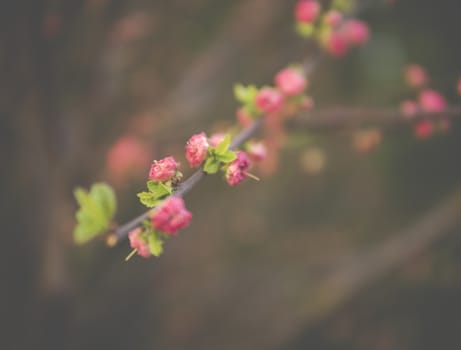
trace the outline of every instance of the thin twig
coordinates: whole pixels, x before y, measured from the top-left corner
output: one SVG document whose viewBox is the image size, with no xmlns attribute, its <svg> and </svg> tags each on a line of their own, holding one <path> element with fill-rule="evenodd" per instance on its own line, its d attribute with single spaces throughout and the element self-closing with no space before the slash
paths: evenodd
<svg viewBox="0 0 461 350">
<path fill-rule="evenodd" d="M 421 120 L 437 120 L 449 117 L 454 117 L 461 116 L 461 106 L 450 106 L 442 112 L 428 112 L 420 111 L 410 117 L 405 116 L 398 109 L 359 108 L 337 107 L 314 111 L 291 120 L 288 124 L 289 128 L 300 129 L 308 129 L 312 131 L 333 130 L 366 126 L 375 126 L 379 127 L 398 126 L 414 123 Z"/>
<path fill-rule="evenodd" d="M 126 237 L 130 231 L 139 225 L 151 215 L 153 209 L 150 210 L 121 226 L 112 233 L 106 240 L 112 243 Z M 261 125 L 263 117 L 261 117 L 243 130 L 235 137 L 231 144 L 230 148 L 235 149 L 241 145 L 252 136 L 254 135 Z M 182 196 L 189 192 L 204 176 L 204 173 L 201 168 L 179 186 L 178 190 L 174 194 L 174 196 Z M 316 51 L 307 57 L 303 64 L 304 72 L 306 77 L 310 76 L 314 70 L 314 68 L 318 65 L 323 54 L 317 49 Z M 375 0 L 362 0 L 351 12 L 348 17 L 352 15 L 355 15 L 371 4 Z"/>
</svg>

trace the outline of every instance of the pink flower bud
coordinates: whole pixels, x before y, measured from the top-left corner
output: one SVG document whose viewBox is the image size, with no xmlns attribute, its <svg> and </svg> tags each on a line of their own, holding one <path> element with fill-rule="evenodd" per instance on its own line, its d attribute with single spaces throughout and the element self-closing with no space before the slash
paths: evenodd
<svg viewBox="0 0 461 350">
<path fill-rule="evenodd" d="M 183 199 L 179 197 L 169 197 L 158 207 L 156 209 L 152 217 L 152 225 L 158 230 L 164 233 L 172 235 L 176 235 L 178 230 L 187 226 L 188 226 L 193 215 L 185 208 Z"/>
<path fill-rule="evenodd" d="M 422 91 L 419 97 L 419 102 L 422 109 L 426 112 L 440 112 L 445 110 L 446 106 L 446 100 L 441 94 L 434 90 L 427 89 Z"/>
<path fill-rule="evenodd" d="M 347 42 L 353 45 L 358 46 L 362 45 L 368 41 L 369 37 L 369 30 L 368 26 L 365 22 L 358 20 L 350 20 L 345 23 L 344 30 L 344 34 Z"/>
<path fill-rule="evenodd" d="M 311 97 L 307 96 L 305 96 L 302 100 L 300 104 L 300 107 L 302 111 L 310 111 L 313 109 L 314 105 L 314 101 Z"/>
<path fill-rule="evenodd" d="M 120 138 L 109 150 L 106 160 L 106 167 L 110 180 L 118 184 L 122 184 L 143 170 L 152 158 L 151 149 L 141 142 L 134 135 L 127 135 Z"/>
<path fill-rule="evenodd" d="M 295 8 L 295 17 L 298 22 L 306 23 L 310 23 L 314 22 L 320 12 L 320 7 L 319 3 L 315 0 L 299 0 Z"/>
<path fill-rule="evenodd" d="M 267 149 L 263 142 L 252 142 L 248 144 L 247 151 L 248 155 L 254 162 L 258 162 L 264 160 L 267 156 Z"/>
<path fill-rule="evenodd" d="M 203 131 L 202 133 L 193 135 L 189 140 L 186 145 L 186 157 L 191 167 L 197 167 L 205 160 L 209 146 L 206 135 Z"/>
<path fill-rule="evenodd" d="M 210 137 L 208 141 L 210 146 L 215 147 L 224 140 L 225 136 L 225 134 L 223 133 L 215 133 Z"/>
<path fill-rule="evenodd" d="M 417 113 L 419 108 L 416 102 L 410 100 L 406 100 L 401 103 L 400 108 L 401 113 L 406 117 L 412 117 Z"/>
<path fill-rule="evenodd" d="M 275 77 L 275 83 L 282 93 L 288 96 L 297 95 L 303 92 L 307 85 L 307 81 L 302 72 L 303 71 L 293 68 L 287 68 L 280 71 Z"/>
<path fill-rule="evenodd" d="M 148 178 L 155 181 L 162 182 L 166 181 L 170 179 L 175 175 L 179 165 L 174 159 L 174 158 L 170 156 L 158 161 L 156 159 L 152 164 L 150 169 Z"/>
<path fill-rule="evenodd" d="M 429 138 L 432 134 L 434 129 L 433 125 L 430 121 L 424 120 L 419 122 L 416 126 L 414 131 L 416 136 L 417 137 L 421 139 L 425 139 Z"/>
<path fill-rule="evenodd" d="M 325 23 L 329 26 L 334 28 L 338 26 L 341 22 L 343 18 L 342 14 L 338 11 L 334 10 L 330 10 L 325 14 L 324 19 Z"/>
<path fill-rule="evenodd" d="M 237 159 L 230 163 L 226 172 L 226 178 L 227 182 L 230 186 L 234 186 L 238 184 L 244 180 L 247 176 L 247 172 L 251 164 L 249 159 L 246 153 L 242 151 L 237 151 Z"/>
<path fill-rule="evenodd" d="M 142 256 L 142 257 L 146 258 L 151 256 L 150 250 L 147 241 L 141 236 L 142 230 L 138 227 L 129 232 L 128 236 L 129 238 L 131 248 L 136 249 L 138 255 Z"/>
<path fill-rule="evenodd" d="M 324 45 L 326 50 L 332 55 L 338 58 L 345 56 L 348 50 L 348 46 L 344 36 L 341 32 L 334 31 L 327 35 L 324 41 Z"/>
<path fill-rule="evenodd" d="M 407 84 L 411 87 L 418 88 L 422 87 L 427 84 L 428 80 L 428 77 L 425 70 L 422 66 L 416 64 L 413 64 L 406 66 L 404 72 L 404 77 Z"/>
<path fill-rule="evenodd" d="M 256 105 L 262 112 L 269 113 L 274 113 L 278 112 L 282 109 L 284 101 L 284 97 L 279 91 L 274 88 L 269 87 L 265 87 L 260 90 L 256 96 L 255 101 Z"/>
<path fill-rule="evenodd" d="M 250 125 L 253 121 L 253 119 L 249 113 L 243 108 L 239 108 L 236 113 L 236 116 L 239 123 L 242 127 L 246 127 Z"/>
</svg>

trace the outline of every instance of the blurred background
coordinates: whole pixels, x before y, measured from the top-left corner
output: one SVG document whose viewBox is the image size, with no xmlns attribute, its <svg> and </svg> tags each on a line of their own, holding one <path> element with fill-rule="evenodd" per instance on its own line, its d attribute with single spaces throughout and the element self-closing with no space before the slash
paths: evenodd
<svg viewBox="0 0 461 350">
<path fill-rule="evenodd" d="M 191 226 L 167 243 L 162 258 L 123 260 L 130 250 L 127 241 L 110 250 L 99 240 L 78 248 L 71 242 L 76 206 L 71 189 L 104 180 L 116 187 L 119 203 L 118 222 L 124 222 L 144 211 L 134 195 L 144 188 L 150 160 L 172 154 L 185 164 L 183 145 L 192 133 L 218 131 L 233 124 L 236 105 L 231 93 L 234 82 L 268 84 L 276 71 L 306 55 L 306 44 L 294 34 L 292 16 L 295 0 L 178 1 L 134 0 L 17 0 L 4 3 L 0 16 L 0 151 L 3 161 L 1 201 L 3 260 L 0 304 L 2 349 L 372 349 L 452 349 L 460 347 L 461 321 L 461 123 L 454 119 L 452 130 L 425 141 L 416 140 L 408 127 L 382 129 L 382 143 L 374 150 L 353 145 L 357 130 L 294 131 L 288 136 L 279 163 L 261 173 L 262 182 L 248 182 L 231 189 L 218 177 L 205 178 L 185 199 L 194 216 Z M 318 109 L 337 106 L 397 107 L 401 100 L 411 94 L 402 81 L 402 70 L 407 63 L 420 63 L 430 72 L 432 86 L 443 92 L 452 104 L 459 104 L 454 86 L 461 72 L 461 48 L 459 42 L 459 0 L 398 0 L 392 7 L 377 4 L 361 14 L 371 25 L 373 40 L 341 61 L 325 57 L 312 75 L 310 89 Z"/>
</svg>

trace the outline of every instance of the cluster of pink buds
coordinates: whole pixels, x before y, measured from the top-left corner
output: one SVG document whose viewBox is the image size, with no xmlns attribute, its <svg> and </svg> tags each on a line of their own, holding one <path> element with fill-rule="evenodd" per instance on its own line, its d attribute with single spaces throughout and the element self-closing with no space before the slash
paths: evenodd
<svg viewBox="0 0 461 350">
<path fill-rule="evenodd" d="M 149 172 L 148 179 L 154 181 L 163 182 L 169 180 L 175 176 L 178 170 L 179 164 L 175 161 L 173 157 L 169 156 L 161 160 L 154 160 L 152 164 Z"/>
<path fill-rule="evenodd" d="M 324 48 L 328 52 L 335 57 L 342 57 L 348 52 L 350 48 L 360 46 L 364 44 L 369 40 L 370 34 L 368 25 L 363 21 L 355 19 L 344 19 L 342 11 L 344 8 L 333 1 L 332 6 L 322 13 L 322 8 L 317 0 L 299 0 L 295 9 L 295 17 L 298 33 L 307 38 L 312 38 L 318 41 Z"/>
<path fill-rule="evenodd" d="M 227 182 L 230 186 L 234 186 L 242 182 L 246 178 L 248 174 L 248 170 L 251 164 L 250 160 L 245 152 L 241 151 L 237 151 L 237 157 L 234 161 L 229 164 L 226 173 L 226 178 Z"/>
<path fill-rule="evenodd" d="M 143 256 L 141 257 L 147 258 L 151 256 L 152 255 L 150 251 L 148 243 L 147 238 L 143 236 L 143 232 L 139 226 L 131 231 L 130 232 L 128 236 L 130 243 L 131 248 L 135 249 L 138 255 Z"/>
<path fill-rule="evenodd" d="M 368 26 L 363 20 L 352 19 L 344 22 L 345 23 L 337 24 L 329 27 L 329 30 L 325 31 L 321 40 L 322 43 L 327 52 L 328 52 L 335 57 L 342 57 L 347 54 L 348 50 L 352 47 L 356 47 L 364 45 L 369 40 L 370 34 Z M 330 19 L 327 23 L 331 23 Z"/>
<path fill-rule="evenodd" d="M 154 228 L 164 233 L 171 235 L 176 235 L 179 229 L 187 227 L 192 217 L 191 213 L 185 208 L 183 199 L 179 197 L 174 197 L 174 196 L 166 199 L 160 206 L 156 208 L 152 217 L 152 224 Z"/>
<path fill-rule="evenodd" d="M 209 146 L 208 140 L 206 134 L 204 132 L 197 134 L 193 135 L 189 140 L 186 145 L 186 158 L 188 161 L 191 168 L 197 167 L 206 159 L 207 153 Z"/>
<path fill-rule="evenodd" d="M 416 99 L 407 99 L 403 101 L 400 106 L 401 113 L 408 118 L 412 118 L 418 113 L 422 112 L 427 113 L 437 113 L 445 111 L 447 106 L 446 100 L 442 94 L 435 90 L 428 88 L 429 78 L 427 72 L 422 66 L 415 64 L 406 65 L 404 72 L 404 79 L 407 85 L 412 89 L 416 89 L 417 97 Z M 446 119 L 440 119 L 436 125 L 435 120 L 429 120 L 425 119 L 416 123 L 414 130 L 415 135 L 419 138 L 424 139 L 429 138 L 438 127 L 438 130 L 443 131 L 449 128 L 449 121 Z"/>
</svg>

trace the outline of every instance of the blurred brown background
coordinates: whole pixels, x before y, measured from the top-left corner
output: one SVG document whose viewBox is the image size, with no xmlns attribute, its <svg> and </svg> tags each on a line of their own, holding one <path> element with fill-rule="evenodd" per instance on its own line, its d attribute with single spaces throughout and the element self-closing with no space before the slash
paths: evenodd
<svg viewBox="0 0 461 350">
<path fill-rule="evenodd" d="M 367 155 L 356 153 L 351 144 L 354 130 L 312 133 L 299 129 L 288 139 L 277 173 L 262 176 L 261 183 L 247 182 L 236 188 L 228 188 L 219 177 L 205 179 L 185 200 L 194 215 L 192 225 L 168 243 L 161 259 L 123 261 L 130 248 L 126 242 L 111 250 L 98 241 L 79 248 L 72 244 L 75 204 L 71 189 L 104 179 L 116 187 L 120 206 L 118 217 L 121 223 L 143 211 L 134 194 L 143 188 L 150 160 L 172 154 L 184 163 L 183 144 L 191 134 L 204 130 L 210 132 L 232 124 L 236 105 L 232 97 L 233 82 L 269 84 L 275 71 L 305 55 L 305 44 L 293 34 L 292 11 L 295 1 L 261 0 L 215 1 L 79 0 L 14 0 L 3 2 L 0 14 L 0 136 L 2 163 L 2 267 L 0 349 L 17 349 L 455 349 L 461 347 L 461 193 L 461 124 L 454 119 L 452 131 L 423 142 L 414 140 L 410 128 L 386 129 L 381 147 Z M 363 14 L 373 28 L 373 42 L 342 60 L 324 59 L 313 75 L 310 88 L 319 109 L 332 106 L 396 106 L 409 93 L 402 83 L 401 72 L 407 62 L 422 63 L 432 75 L 432 86 L 444 92 L 452 103 L 460 103 L 453 86 L 461 72 L 459 38 L 459 0 L 400 0 L 392 7 L 377 4 Z M 318 169 L 311 162 L 319 157 L 326 162 Z"/>
</svg>

